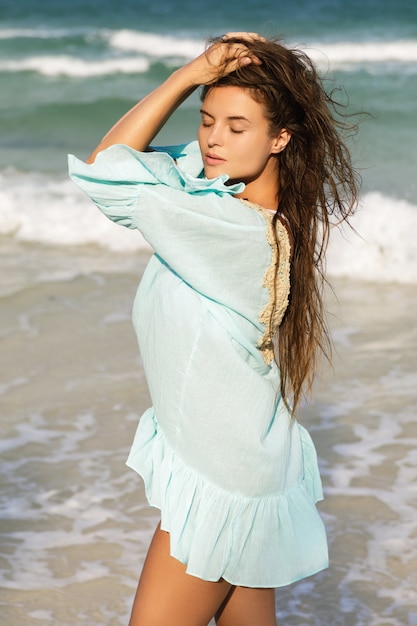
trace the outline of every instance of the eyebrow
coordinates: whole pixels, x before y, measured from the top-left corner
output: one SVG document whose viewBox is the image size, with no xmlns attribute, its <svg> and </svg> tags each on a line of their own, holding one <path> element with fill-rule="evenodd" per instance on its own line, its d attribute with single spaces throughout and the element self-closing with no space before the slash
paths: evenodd
<svg viewBox="0 0 417 626">
<path fill-rule="evenodd" d="M 225 119 L 232 121 L 244 121 L 250 123 L 251 123 L 249 119 L 244 116 L 234 115 L 236 116 L 229 116 Z M 209 117 L 214 120 L 214 116 L 202 108 L 201 107 L 200 112 L 200 113 L 205 115 Z"/>
</svg>

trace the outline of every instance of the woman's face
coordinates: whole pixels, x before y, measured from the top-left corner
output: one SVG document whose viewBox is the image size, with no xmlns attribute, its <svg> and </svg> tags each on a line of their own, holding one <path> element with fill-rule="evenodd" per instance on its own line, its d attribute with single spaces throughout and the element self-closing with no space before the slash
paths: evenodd
<svg viewBox="0 0 417 626">
<path fill-rule="evenodd" d="M 268 182 L 268 177 L 277 178 L 276 170 L 277 166 L 274 155 L 282 150 L 287 142 L 280 134 L 276 137 L 270 135 L 269 122 L 265 116 L 263 106 L 252 98 L 249 91 L 236 86 L 213 87 L 208 93 L 201 107 L 202 120 L 198 133 L 198 138 L 206 177 L 211 179 L 223 174 L 228 174 L 231 183 L 244 181 L 247 185 L 253 182 Z"/>
</svg>

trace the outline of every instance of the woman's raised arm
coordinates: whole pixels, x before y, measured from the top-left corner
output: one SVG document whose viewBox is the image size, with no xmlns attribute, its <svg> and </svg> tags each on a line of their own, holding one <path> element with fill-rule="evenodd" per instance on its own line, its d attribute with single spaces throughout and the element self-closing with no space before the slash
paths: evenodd
<svg viewBox="0 0 417 626">
<path fill-rule="evenodd" d="M 172 114 L 179 106 L 198 86 L 209 84 L 221 76 L 230 73 L 240 66 L 259 61 L 251 55 L 244 43 L 233 43 L 233 37 L 242 36 L 250 40 L 260 37 L 256 34 L 240 33 L 229 33 L 212 45 L 204 52 L 189 63 L 172 73 L 167 80 L 146 96 L 131 109 L 112 127 L 89 157 L 87 163 L 93 163 L 97 153 L 114 144 L 125 144 L 139 151 L 146 150 L 150 143 Z"/>
</svg>

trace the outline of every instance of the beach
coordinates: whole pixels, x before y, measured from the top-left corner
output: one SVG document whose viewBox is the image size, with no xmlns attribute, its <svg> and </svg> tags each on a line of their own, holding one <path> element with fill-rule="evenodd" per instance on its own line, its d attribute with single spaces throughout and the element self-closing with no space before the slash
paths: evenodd
<svg viewBox="0 0 417 626">
<path fill-rule="evenodd" d="M 249 2 L 212 5 L 210 12 L 203 3 L 141 2 L 101 3 L 99 12 L 94 2 L 74 3 L 70 10 L 61 2 L 26 0 L 18 5 L 7 0 L 0 18 L 0 73 L 4 87 L 0 104 L 0 454 L 0 616 L 4 626 L 125 626 L 146 552 L 159 515 L 146 504 L 142 480 L 124 464 L 140 417 L 151 403 L 131 319 L 132 300 L 152 251 L 137 232 L 115 226 L 67 179 L 67 153 L 85 158 L 113 121 L 178 66 L 203 48 L 206 37 L 233 29 L 286 32 L 289 41 L 311 52 L 326 77 L 331 74 L 349 95 L 349 108 L 370 113 L 359 117 L 359 133 L 350 142 L 363 182 L 358 212 L 352 220 L 353 228 L 333 229 L 328 253 L 326 302 L 334 346 L 333 367 L 324 367 L 310 404 L 303 406 L 298 419 L 309 429 L 317 449 L 325 496 L 318 508 L 326 526 L 330 551 L 330 569 L 275 592 L 278 626 L 417 626 L 417 250 L 414 239 L 417 226 L 416 170 L 417 158 L 417 8 L 414 2 L 382 3 L 335 2 L 331 10 L 324 0 L 279 5 L 269 0 L 260 8 Z M 192 140 L 198 120 L 198 96 L 185 103 L 156 140 L 162 145 Z"/>
<path fill-rule="evenodd" d="M 125 624 L 148 543 L 158 519 L 157 512 L 147 506 L 141 481 L 124 463 L 141 413 L 150 403 L 130 318 L 132 299 L 149 254 L 145 252 L 124 257 L 124 271 L 102 270 L 109 265 L 108 253 L 98 250 L 35 248 L 31 261 L 51 271 L 71 260 L 75 277 L 26 283 L 20 263 L 15 269 L 20 288 L 3 296 L 1 306 L 3 319 L 2 362 L 2 505 L 2 580 L 0 595 L 4 624 L 106 624 L 114 626 Z M 417 470 L 416 445 L 417 375 L 415 369 L 417 338 L 415 315 L 417 296 L 414 286 L 367 283 L 338 278 L 328 296 L 331 326 L 335 344 L 334 369 L 323 374 L 311 406 L 305 407 L 300 418 L 309 429 L 317 446 L 326 500 L 318 505 L 329 535 L 331 568 L 320 574 L 277 592 L 277 616 L 282 624 L 368 625 L 373 624 L 417 624 L 416 599 Z M 9 246 L 9 273 L 22 251 Z"/>
</svg>

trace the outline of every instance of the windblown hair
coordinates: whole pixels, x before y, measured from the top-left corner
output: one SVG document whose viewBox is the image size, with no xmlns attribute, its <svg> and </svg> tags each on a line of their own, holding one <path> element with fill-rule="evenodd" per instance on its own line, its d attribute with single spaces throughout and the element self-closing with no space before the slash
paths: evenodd
<svg viewBox="0 0 417 626">
<path fill-rule="evenodd" d="M 322 81 L 309 57 L 298 49 L 290 49 L 275 40 L 249 42 L 245 40 L 227 38 L 228 43 L 244 43 L 261 64 L 252 63 L 220 78 L 214 83 L 203 88 L 202 101 L 213 86 L 237 86 L 249 90 L 253 98 L 264 106 L 265 114 L 270 123 L 271 134 L 278 134 L 281 129 L 287 129 L 292 136 L 285 150 L 276 155 L 279 194 L 278 211 L 274 217 L 275 223 L 281 213 L 288 221 L 292 240 L 291 281 L 290 302 L 275 339 L 275 358 L 281 371 L 281 395 L 293 414 L 304 392 L 310 392 L 317 369 L 320 354 L 331 360 L 331 342 L 326 322 L 323 301 L 325 258 L 331 222 L 341 223 L 355 210 L 358 194 L 358 178 L 352 166 L 350 154 L 343 140 L 345 133 L 356 131 L 356 126 L 347 122 L 347 118 L 331 93 L 326 93 Z"/>
</svg>

